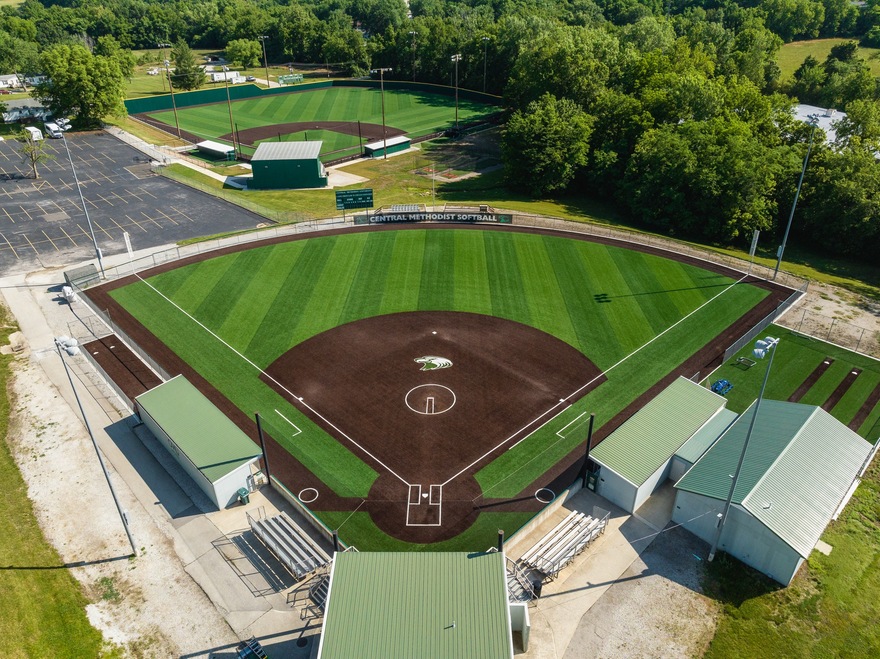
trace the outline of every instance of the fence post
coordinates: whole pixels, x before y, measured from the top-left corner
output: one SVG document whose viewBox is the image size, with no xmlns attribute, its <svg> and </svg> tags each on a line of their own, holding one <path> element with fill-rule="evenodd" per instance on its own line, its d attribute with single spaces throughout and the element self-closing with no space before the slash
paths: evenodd
<svg viewBox="0 0 880 659">
<path fill-rule="evenodd" d="M 837 319 L 832 317 L 832 321 L 829 330 L 828 335 L 827 335 L 825 340 L 829 342 L 830 338 L 836 320 Z"/>
</svg>

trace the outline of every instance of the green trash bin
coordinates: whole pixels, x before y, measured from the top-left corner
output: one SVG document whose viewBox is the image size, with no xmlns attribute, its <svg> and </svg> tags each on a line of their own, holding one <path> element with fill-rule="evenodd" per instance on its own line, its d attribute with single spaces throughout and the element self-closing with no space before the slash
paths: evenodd
<svg viewBox="0 0 880 659">
<path fill-rule="evenodd" d="M 243 505 L 247 505 L 249 502 L 249 493 L 248 489 L 244 488 L 240 488 L 238 491 L 238 495 L 240 500 Z"/>
</svg>

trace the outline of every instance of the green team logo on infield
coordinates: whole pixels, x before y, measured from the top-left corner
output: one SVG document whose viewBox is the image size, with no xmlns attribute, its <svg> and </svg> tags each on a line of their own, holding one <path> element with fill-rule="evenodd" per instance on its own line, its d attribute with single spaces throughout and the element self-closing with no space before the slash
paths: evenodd
<svg viewBox="0 0 880 659">
<path fill-rule="evenodd" d="M 453 365 L 452 361 L 444 357 L 432 356 L 424 356 L 413 360 L 417 363 L 423 364 L 420 370 L 425 371 L 447 368 Z"/>
</svg>

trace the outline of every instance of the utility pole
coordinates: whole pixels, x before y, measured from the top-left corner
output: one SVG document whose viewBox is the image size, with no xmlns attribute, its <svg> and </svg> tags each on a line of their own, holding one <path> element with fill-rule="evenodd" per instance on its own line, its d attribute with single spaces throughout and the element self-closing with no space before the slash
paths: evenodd
<svg viewBox="0 0 880 659">
<path fill-rule="evenodd" d="M 262 35 L 257 38 L 262 42 L 262 46 L 264 61 L 264 65 L 266 76 L 266 80 L 267 88 L 271 87 L 269 79 L 269 75 L 268 68 L 266 46 L 266 41 L 269 37 L 266 35 Z"/>
<path fill-rule="evenodd" d="M 166 51 L 165 49 L 170 46 L 170 44 L 164 43 L 158 43 L 157 46 L 162 49 L 162 59 L 163 63 L 167 61 Z M 165 92 L 165 81 L 164 77 L 162 81 L 163 83 L 163 92 Z"/>
<path fill-rule="evenodd" d="M 416 32 L 412 30 L 407 33 L 411 36 L 412 62 L 412 74 L 414 83 L 416 79 L 416 44 L 415 40 Z"/>
<path fill-rule="evenodd" d="M 487 83 L 487 47 L 489 38 L 484 36 L 482 39 L 484 47 L 484 60 L 483 83 L 483 92 L 486 93 Z"/>
<path fill-rule="evenodd" d="M 380 73 L 380 89 L 381 97 L 382 119 L 383 145 L 383 155 L 385 160 L 387 160 L 387 134 L 385 120 L 384 86 L 384 72 L 391 72 L 393 68 L 387 67 L 383 68 L 379 68 L 371 70 L 372 73 Z"/>
<path fill-rule="evenodd" d="M 811 126 L 808 148 L 803 164 L 802 170 L 795 194 L 793 203 L 782 242 L 778 250 L 777 261 L 772 280 L 776 279 L 781 263 L 795 212 L 796 207 L 810 156 L 812 147 L 815 130 L 818 124 L 819 116 L 814 114 L 808 116 L 808 122 Z"/>
</svg>

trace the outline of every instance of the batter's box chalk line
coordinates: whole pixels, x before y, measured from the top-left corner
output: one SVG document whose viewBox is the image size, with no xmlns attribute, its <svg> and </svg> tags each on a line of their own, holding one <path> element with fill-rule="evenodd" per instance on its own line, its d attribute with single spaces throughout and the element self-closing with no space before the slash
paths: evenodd
<svg viewBox="0 0 880 659">
<path fill-rule="evenodd" d="M 432 484 L 428 486 L 428 492 L 424 492 L 421 484 L 409 484 L 407 506 L 406 525 L 411 527 L 420 526 L 436 527 L 442 525 L 442 484 Z M 424 517 L 430 508 L 436 508 L 437 521 L 424 522 L 413 519 L 417 516 Z"/>
</svg>

